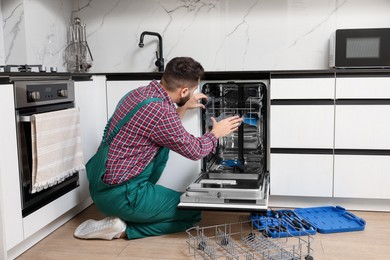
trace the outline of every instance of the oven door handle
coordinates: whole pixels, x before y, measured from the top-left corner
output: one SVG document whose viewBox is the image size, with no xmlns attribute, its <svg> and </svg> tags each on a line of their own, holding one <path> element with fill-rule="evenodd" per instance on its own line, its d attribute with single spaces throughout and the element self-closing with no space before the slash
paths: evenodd
<svg viewBox="0 0 390 260">
<path fill-rule="evenodd" d="M 18 116 L 18 121 L 21 122 L 27 122 L 25 123 L 30 122 L 32 121 L 32 117 L 30 116 Z"/>
</svg>

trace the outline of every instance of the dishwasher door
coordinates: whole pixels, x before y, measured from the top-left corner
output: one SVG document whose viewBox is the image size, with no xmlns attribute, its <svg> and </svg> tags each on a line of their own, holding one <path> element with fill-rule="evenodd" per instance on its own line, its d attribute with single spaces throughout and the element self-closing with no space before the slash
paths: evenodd
<svg viewBox="0 0 390 260">
<path fill-rule="evenodd" d="M 230 116 L 237 115 L 241 117 L 243 121 L 238 130 L 231 135 L 219 139 L 216 152 L 205 157 L 202 162 L 202 171 L 197 179 L 188 186 L 180 201 L 178 208 L 199 209 L 252 211 L 268 209 L 269 175 L 268 167 L 269 163 L 268 132 L 268 80 L 252 82 L 209 82 L 202 84 L 201 91 L 208 96 L 208 100 L 202 113 L 201 122 L 203 133 L 212 130 L 211 116 L 218 121 Z"/>
</svg>

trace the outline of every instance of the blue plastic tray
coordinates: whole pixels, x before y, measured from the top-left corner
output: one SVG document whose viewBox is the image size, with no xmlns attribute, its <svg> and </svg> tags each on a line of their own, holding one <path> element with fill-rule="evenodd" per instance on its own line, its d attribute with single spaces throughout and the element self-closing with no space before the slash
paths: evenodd
<svg viewBox="0 0 390 260">
<path fill-rule="evenodd" d="M 294 210 L 297 214 L 307 221 L 315 227 L 319 233 L 333 233 L 340 232 L 359 231 L 364 230 L 366 222 L 362 219 L 347 211 L 343 207 L 337 206 L 327 206 L 323 207 L 303 208 Z"/>
</svg>

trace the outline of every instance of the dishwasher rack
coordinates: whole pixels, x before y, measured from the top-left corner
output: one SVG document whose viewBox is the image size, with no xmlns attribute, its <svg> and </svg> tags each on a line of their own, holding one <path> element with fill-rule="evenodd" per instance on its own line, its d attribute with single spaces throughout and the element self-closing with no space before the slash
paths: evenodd
<svg viewBox="0 0 390 260">
<path fill-rule="evenodd" d="M 266 236 L 267 232 L 262 232 L 268 230 L 260 230 L 256 228 L 256 220 L 238 222 L 204 227 L 194 227 L 187 230 L 188 238 L 187 242 L 189 253 L 193 255 L 195 259 L 199 257 L 205 259 L 225 259 L 229 260 L 238 259 L 253 260 L 257 259 L 272 260 L 297 260 L 302 259 L 309 260 L 313 259 L 313 251 L 311 247 L 313 240 L 312 236 L 303 230 L 298 236 L 291 236 L 276 238 L 271 238 Z"/>
</svg>

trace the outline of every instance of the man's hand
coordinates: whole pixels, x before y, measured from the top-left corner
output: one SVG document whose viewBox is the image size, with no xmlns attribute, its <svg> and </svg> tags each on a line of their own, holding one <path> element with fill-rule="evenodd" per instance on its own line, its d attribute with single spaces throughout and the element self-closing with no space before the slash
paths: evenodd
<svg viewBox="0 0 390 260">
<path fill-rule="evenodd" d="M 201 103 L 198 101 L 202 101 L 200 100 L 204 99 L 207 101 L 207 99 L 208 99 L 206 95 L 202 93 L 194 93 L 191 98 L 187 101 L 183 107 L 185 107 L 186 109 L 203 108 L 204 110 L 205 106 Z"/>
<path fill-rule="evenodd" d="M 205 94 L 201 93 L 194 93 L 190 99 L 181 107 L 178 107 L 177 110 L 178 113 L 180 118 L 182 119 L 185 113 L 188 109 L 201 108 L 203 108 L 204 110 L 205 106 L 201 103 L 199 101 L 203 99 L 205 99 L 207 102 L 207 97 Z"/>
<path fill-rule="evenodd" d="M 213 127 L 211 131 L 214 135 L 218 138 L 230 135 L 232 133 L 238 129 L 242 122 L 242 119 L 238 116 L 233 116 L 224 119 L 218 122 L 217 122 L 215 118 L 212 117 L 211 119 L 213 123 Z"/>
</svg>

